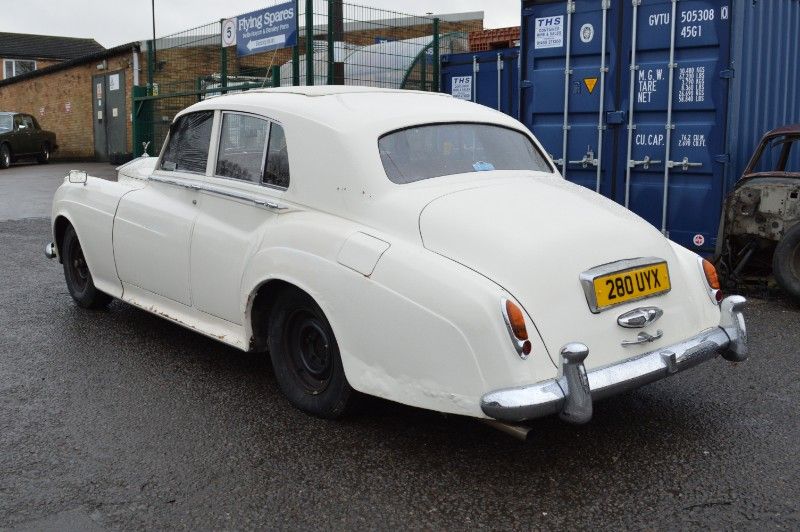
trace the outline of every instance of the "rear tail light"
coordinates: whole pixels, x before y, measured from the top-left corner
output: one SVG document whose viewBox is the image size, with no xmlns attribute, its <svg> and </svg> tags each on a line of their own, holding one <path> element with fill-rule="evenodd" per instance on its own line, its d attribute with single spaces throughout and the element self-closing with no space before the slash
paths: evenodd
<svg viewBox="0 0 800 532">
<path fill-rule="evenodd" d="M 715 304 L 721 303 L 723 296 L 719 279 L 716 268 L 710 261 L 700 258 L 701 266 L 707 285 L 709 296 Z"/>
<path fill-rule="evenodd" d="M 502 313 L 509 333 L 516 350 L 519 356 L 524 359 L 528 357 L 532 348 L 525 323 L 524 313 L 520 307 L 513 302 L 504 298 L 501 302 Z"/>
</svg>

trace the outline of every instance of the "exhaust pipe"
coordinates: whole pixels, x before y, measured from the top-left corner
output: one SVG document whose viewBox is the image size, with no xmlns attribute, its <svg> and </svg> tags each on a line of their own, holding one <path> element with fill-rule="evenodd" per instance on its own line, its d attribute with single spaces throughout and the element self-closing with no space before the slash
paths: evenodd
<svg viewBox="0 0 800 532">
<path fill-rule="evenodd" d="M 486 424 L 517 439 L 521 441 L 527 441 L 527 438 L 532 428 L 527 426 L 508 423 L 492 419 L 480 419 Z"/>
</svg>

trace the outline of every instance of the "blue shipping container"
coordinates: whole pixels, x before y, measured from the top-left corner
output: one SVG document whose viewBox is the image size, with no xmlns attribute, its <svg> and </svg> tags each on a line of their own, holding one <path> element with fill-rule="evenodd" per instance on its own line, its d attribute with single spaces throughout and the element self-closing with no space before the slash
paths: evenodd
<svg viewBox="0 0 800 532">
<path fill-rule="evenodd" d="M 519 47 L 502 49 L 469 53 L 443 54 L 441 58 L 441 90 L 456 97 L 477 102 L 499 110 L 519 119 Z"/>
<path fill-rule="evenodd" d="M 705 253 L 714 249 L 724 195 L 739 176 L 762 133 L 777 126 L 800 121 L 800 44 L 800 0 L 523 0 L 522 5 L 521 43 L 520 118 L 534 133 L 560 166 L 567 179 L 598 191 L 633 210 L 681 244 Z"/>
</svg>

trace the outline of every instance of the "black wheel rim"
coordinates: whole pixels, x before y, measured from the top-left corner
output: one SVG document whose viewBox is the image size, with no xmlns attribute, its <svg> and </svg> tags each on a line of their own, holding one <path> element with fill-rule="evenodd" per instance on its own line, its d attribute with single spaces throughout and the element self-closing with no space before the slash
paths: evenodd
<svg viewBox="0 0 800 532">
<path fill-rule="evenodd" d="M 70 247 L 68 270 L 70 273 L 71 280 L 74 287 L 78 292 L 83 292 L 88 285 L 90 279 L 90 275 L 80 243 L 77 240 L 73 240 Z"/>
<path fill-rule="evenodd" d="M 4 166 L 9 166 L 10 162 L 10 156 L 7 150 L 3 150 L 2 153 L 2 161 Z"/>
<path fill-rule="evenodd" d="M 42 156 L 43 160 L 47 161 L 48 159 L 49 161 L 49 149 L 46 147 L 43 148 Z"/>
<path fill-rule="evenodd" d="M 302 386 L 305 392 L 311 394 L 318 394 L 324 391 L 328 386 L 332 373 L 335 348 L 323 322 L 313 313 L 305 309 L 292 312 L 287 319 L 285 332 L 286 346 L 291 369 L 296 379 Z"/>
</svg>

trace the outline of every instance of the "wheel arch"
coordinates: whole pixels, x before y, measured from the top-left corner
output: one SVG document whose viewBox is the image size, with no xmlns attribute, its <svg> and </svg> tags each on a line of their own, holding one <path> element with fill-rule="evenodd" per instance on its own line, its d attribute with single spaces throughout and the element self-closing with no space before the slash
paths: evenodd
<svg viewBox="0 0 800 532">
<path fill-rule="evenodd" d="M 267 335 L 269 320 L 275 301 L 280 293 L 289 289 L 296 290 L 305 294 L 314 299 L 310 293 L 294 283 L 280 278 L 271 278 L 263 281 L 252 290 L 248 298 L 248 307 L 246 311 L 246 321 L 249 325 L 251 331 L 249 343 L 252 351 L 265 351 L 267 347 Z"/>
<path fill-rule="evenodd" d="M 53 234 L 58 256 L 58 259 L 61 264 L 62 260 L 62 251 L 63 247 L 62 245 L 65 233 L 68 226 L 72 226 L 77 234 L 77 230 L 71 220 L 65 214 L 58 214 L 53 222 Z"/>
</svg>

